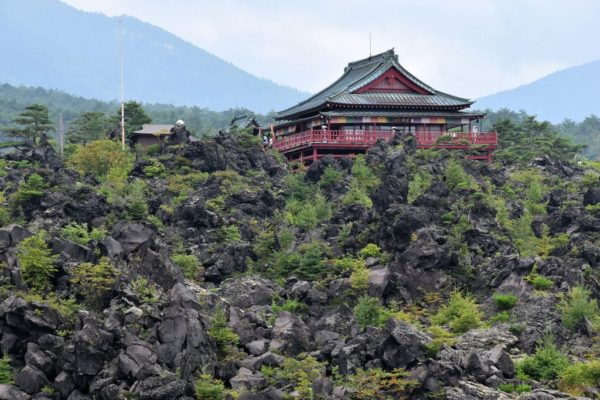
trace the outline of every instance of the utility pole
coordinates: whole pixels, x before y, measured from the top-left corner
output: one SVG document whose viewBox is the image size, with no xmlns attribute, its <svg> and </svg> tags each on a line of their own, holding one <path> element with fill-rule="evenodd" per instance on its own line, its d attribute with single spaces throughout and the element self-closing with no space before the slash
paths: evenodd
<svg viewBox="0 0 600 400">
<path fill-rule="evenodd" d="M 371 34 L 371 30 L 369 33 L 369 58 L 371 58 L 372 52 L 372 45 Z"/>
<path fill-rule="evenodd" d="M 122 22 L 123 21 L 119 20 L 119 31 L 120 53 L 120 86 L 121 108 L 121 137 L 122 147 L 125 151 L 125 127 L 124 104 L 124 59 L 123 50 L 122 27 Z"/>
<path fill-rule="evenodd" d="M 63 114 L 61 113 L 59 117 L 59 133 L 60 153 L 62 159 L 64 156 L 64 131 Z"/>
</svg>

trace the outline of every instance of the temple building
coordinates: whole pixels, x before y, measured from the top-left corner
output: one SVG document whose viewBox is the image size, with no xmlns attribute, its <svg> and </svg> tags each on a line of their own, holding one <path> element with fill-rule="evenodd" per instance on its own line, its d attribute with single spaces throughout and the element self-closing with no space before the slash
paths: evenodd
<svg viewBox="0 0 600 400">
<path fill-rule="evenodd" d="M 365 59 L 349 63 L 341 77 L 332 84 L 308 99 L 292 107 L 277 113 L 275 118 L 278 122 L 272 127 L 275 148 L 279 150 L 291 161 L 299 161 L 307 164 L 324 155 L 343 157 L 363 153 L 379 139 L 389 140 L 397 133 L 415 136 L 418 148 L 441 148 L 461 150 L 469 150 L 469 158 L 489 160 L 497 145 L 497 136 L 495 132 L 481 132 L 480 125 L 485 114 L 465 111 L 472 105 L 473 101 L 444 93 L 434 89 L 414 76 L 400 65 L 393 49 Z"/>
</svg>

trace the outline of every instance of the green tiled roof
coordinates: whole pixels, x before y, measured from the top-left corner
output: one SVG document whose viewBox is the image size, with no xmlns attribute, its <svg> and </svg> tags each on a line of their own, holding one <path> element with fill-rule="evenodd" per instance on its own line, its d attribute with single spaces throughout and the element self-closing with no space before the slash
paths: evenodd
<svg viewBox="0 0 600 400">
<path fill-rule="evenodd" d="M 341 77 L 331 85 L 308 99 L 292 107 L 277 113 L 276 119 L 294 119 L 320 110 L 329 104 L 344 106 L 352 105 L 365 106 L 375 106 L 380 105 L 404 108 L 411 107 L 431 107 L 441 109 L 447 108 L 456 109 L 466 108 L 472 104 L 470 100 L 454 96 L 435 90 L 411 74 L 400 65 L 393 49 L 383 53 L 361 60 L 349 63 Z M 427 94 L 405 93 L 352 93 L 361 87 L 377 79 L 391 67 L 395 68 L 415 85 L 427 92 Z"/>
</svg>

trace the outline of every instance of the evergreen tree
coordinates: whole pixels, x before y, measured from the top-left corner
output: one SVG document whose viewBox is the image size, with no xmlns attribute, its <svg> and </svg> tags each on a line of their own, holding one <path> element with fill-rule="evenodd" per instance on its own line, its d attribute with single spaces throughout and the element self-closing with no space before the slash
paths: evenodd
<svg viewBox="0 0 600 400">
<path fill-rule="evenodd" d="M 91 141 L 98 140 L 105 138 L 106 134 L 109 129 L 109 122 L 105 114 L 101 112 L 84 112 L 71 122 L 66 135 L 69 143 L 87 143 Z"/>
<path fill-rule="evenodd" d="M 39 104 L 33 104 L 28 106 L 27 106 L 25 110 L 19 114 L 19 116 L 12 120 L 13 123 L 20 126 L 15 126 L 2 128 L 2 130 L 11 136 L 24 138 L 32 144 L 38 144 L 38 138 L 41 143 L 47 143 L 47 133 L 55 129 L 48 116 L 48 109 L 46 106 Z"/>
<path fill-rule="evenodd" d="M 152 120 L 148 115 L 140 103 L 135 101 L 129 101 L 124 104 L 125 128 L 126 137 L 130 138 L 133 132 L 141 129 L 144 124 L 148 124 L 152 122 Z M 120 133 L 121 113 L 120 108 L 115 115 L 111 119 L 112 125 L 117 127 Z"/>
</svg>

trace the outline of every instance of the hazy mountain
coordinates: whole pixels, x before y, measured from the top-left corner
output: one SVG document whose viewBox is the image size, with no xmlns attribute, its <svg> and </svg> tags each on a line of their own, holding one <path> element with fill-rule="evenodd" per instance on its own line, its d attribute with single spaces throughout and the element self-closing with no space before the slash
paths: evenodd
<svg viewBox="0 0 600 400">
<path fill-rule="evenodd" d="M 544 119 L 553 122 L 559 122 L 567 118 L 579 121 L 592 114 L 600 115 L 600 59 L 590 63 L 561 70 L 533 82 L 529 84 L 478 99 L 475 105 L 478 109 L 489 108 L 495 110 L 505 107 L 514 110 L 524 110 L 530 114 L 536 114 L 539 119 Z"/>
<path fill-rule="evenodd" d="M 76 95 L 107 100 L 119 98 L 119 29 L 118 18 L 111 18 L 101 14 L 80 11 L 56 0 L 1 0 L 0 5 L 0 46 L 3 52 L 3 59 L 0 63 L 0 82 L 60 89 Z M 259 112 L 283 109 L 303 99 L 307 94 L 291 88 L 278 85 L 268 80 L 258 78 L 211 54 L 157 27 L 131 17 L 122 17 L 125 58 L 125 90 L 127 98 L 150 102 L 194 105 L 220 110 L 236 107 L 246 107 Z"/>
</svg>

